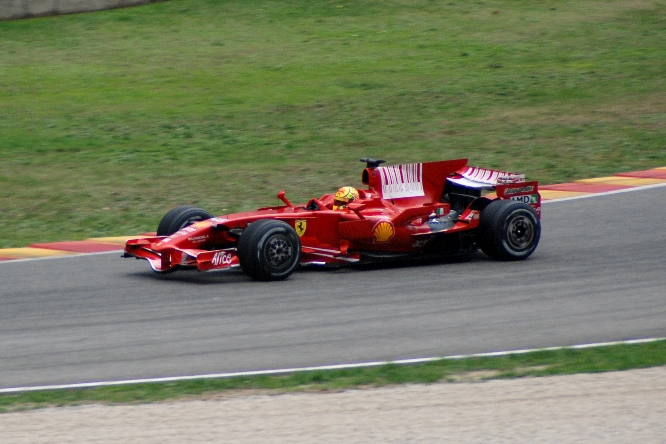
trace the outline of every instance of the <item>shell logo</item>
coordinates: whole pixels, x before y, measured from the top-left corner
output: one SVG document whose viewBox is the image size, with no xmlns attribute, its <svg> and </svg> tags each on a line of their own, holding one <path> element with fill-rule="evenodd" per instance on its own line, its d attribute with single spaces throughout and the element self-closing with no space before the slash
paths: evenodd
<svg viewBox="0 0 666 444">
<path fill-rule="evenodd" d="M 373 230 L 373 234 L 375 241 L 380 243 L 387 242 L 394 236 L 395 232 L 394 226 L 391 222 L 385 221 L 380 221 L 374 226 Z"/>
</svg>

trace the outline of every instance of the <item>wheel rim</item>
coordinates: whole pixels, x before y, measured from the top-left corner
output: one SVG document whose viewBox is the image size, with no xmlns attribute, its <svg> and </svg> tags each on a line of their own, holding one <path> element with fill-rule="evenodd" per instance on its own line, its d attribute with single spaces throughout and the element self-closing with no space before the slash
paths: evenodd
<svg viewBox="0 0 666 444">
<path fill-rule="evenodd" d="M 531 219 L 524 215 L 517 215 L 509 221 L 507 229 L 507 241 L 513 250 L 525 250 L 530 248 L 533 242 L 535 235 L 534 225 L 531 220 Z"/>
<path fill-rule="evenodd" d="M 277 235 L 270 238 L 267 243 L 265 249 L 265 256 L 268 263 L 271 267 L 277 268 L 281 268 L 288 265 L 293 255 L 293 248 L 287 237 L 283 235 Z"/>
</svg>

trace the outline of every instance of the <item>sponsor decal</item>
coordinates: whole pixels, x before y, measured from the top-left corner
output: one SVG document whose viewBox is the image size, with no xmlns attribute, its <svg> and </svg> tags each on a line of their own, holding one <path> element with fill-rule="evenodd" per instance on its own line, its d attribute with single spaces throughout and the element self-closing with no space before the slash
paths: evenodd
<svg viewBox="0 0 666 444">
<path fill-rule="evenodd" d="M 229 265 L 231 264 L 233 260 L 233 256 L 231 253 L 221 252 L 216 252 L 213 257 L 211 261 L 211 263 L 215 266 L 225 265 Z"/>
<path fill-rule="evenodd" d="M 299 237 L 301 237 L 305 234 L 307 227 L 307 220 L 297 220 L 296 219 L 294 228 Z"/>
<path fill-rule="evenodd" d="M 468 220 L 468 221 L 472 220 L 476 220 L 479 219 L 481 213 L 475 210 L 471 210 L 468 214 L 464 216 L 463 220 Z"/>
<path fill-rule="evenodd" d="M 500 175 L 497 179 L 497 183 L 500 184 L 512 184 L 522 182 L 526 181 L 525 180 L 525 176 L 521 174 L 509 174 L 502 176 Z"/>
<path fill-rule="evenodd" d="M 180 230 L 172 235 L 172 237 L 176 237 L 182 235 L 183 235 L 197 231 L 195 227 L 192 225 L 190 225 Z"/>
<path fill-rule="evenodd" d="M 531 186 L 527 186 L 516 188 L 509 188 L 504 190 L 504 194 L 507 195 L 532 192 L 534 191 L 534 186 L 529 185 Z"/>
<path fill-rule="evenodd" d="M 417 164 L 410 164 L 382 167 L 376 169 L 380 176 L 382 191 L 382 198 L 387 199 L 424 196 L 422 166 L 421 162 Z"/>
<path fill-rule="evenodd" d="M 168 243 L 172 241 L 176 238 L 196 231 L 196 228 L 193 228 L 193 226 L 187 226 L 161 241 L 160 244 L 163 244 Z"/>
<path fill-rule="evenodd" d="M 209 237 L 208 235 L 199 235 L 201 236 L 196 236 L 188 238 L 188 242 L 189 241 L 193 243 L 202 243 L 206 241 Z"/>
<path fill-rule="evenodd" d="M 536 194 L 533 194 L 529 195 L 513 196 L 510 198 L 512 201 L 516 201 L 528 204 L 537 204 L 538 202 L 538 195 Z"/>
<path fill-rule="evenodd" d="M 413 243 L 412 247 L 416 248 L 420 248 L 425 247 L 425 246 L 428 242 L 428 240 L 418 240 Z"/>
<path fill-rule="evenodd" d="M 374 226 L 373 231 L 373 236 L 376 242 L 381 243 L 388 242 L 393 237 L 395 233 L 395 229 L 392 223 L 387 221 L 380 221 Z"/>
<path fill-rule="evenodd" d="M 516 174 L 514 173 L 469 166 L 460 173 L 463 177 L 475 182 L 489 184 L 496 184 L 513 183 L 524 182 L 525 176 L 521 174 Z"/>
</svg>

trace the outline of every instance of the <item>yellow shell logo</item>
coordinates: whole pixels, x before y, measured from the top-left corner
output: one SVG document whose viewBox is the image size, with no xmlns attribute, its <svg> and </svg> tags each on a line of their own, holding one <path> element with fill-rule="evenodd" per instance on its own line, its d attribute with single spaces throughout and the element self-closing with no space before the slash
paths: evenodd
<svg viewBox="0 0 666 444">
<path fill-rule="evenodd" d="M 394 236 L 395 232 L 394 225 L 390 222 L 382 221 L 377 223 L 373 229 L 373 235 L 376 242 L 387 242 Z"/>
</svg>

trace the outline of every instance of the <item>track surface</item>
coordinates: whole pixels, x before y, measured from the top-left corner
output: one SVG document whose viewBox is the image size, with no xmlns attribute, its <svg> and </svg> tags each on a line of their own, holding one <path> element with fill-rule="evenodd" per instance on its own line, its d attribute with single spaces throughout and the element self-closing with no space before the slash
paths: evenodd
<svg viewBox="0 0 666 444">
<path fill-rule="evenodd" d="M 119 252 L 38 260 L 0 262 L 0 388 L 25 386 L 213 373 L 438 356 L 666 336 L 666 194 L 663 187 L 578 200 L 545 203 L 543 210 L 543 232 L 540 246 L 528 262 L 497 263 L 480 255 L 470 262 L 360 269 L 300 271 L 283 283 L 257 283 L 238 272 L 226 273 L 179 272 L 164 276 L 154 274 L 145 262 L 119 258 Z"/>
</svg>

